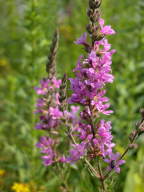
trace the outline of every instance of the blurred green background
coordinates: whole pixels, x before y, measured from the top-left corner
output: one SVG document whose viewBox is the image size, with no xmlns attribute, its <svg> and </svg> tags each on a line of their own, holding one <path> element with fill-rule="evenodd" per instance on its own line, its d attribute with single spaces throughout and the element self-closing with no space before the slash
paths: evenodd
<svg viewBox="0 0 144 192">
<path fill-rule="evenodd" d="M 39 79 L 46 75 L 45 70 L 45 65 L 52 36 L 56 27 L 59 27 L 60 33 L 60 40 L 57 61 L 57 73 L 60 78 L 65 72 L 72 77 L 72 70 L 76 63 L 78 57 L 83 51 L 81 47 L 74 44 L 72 42 L 85 31 L 85 27 L 88 22 L 86 11 L 88 0 L 0 0 L 0 21 L 1 25 L 0 36 L 0 89 L 1 87 L 0 99 L 0 192 L 10 192 L 14 183 L 26 183 L 31 186 L 31 192 L 94 192 L 98 191 L 96 179 L 89 174 L 87 167 L 79 163 L 73 166 L 61 167 L 56 166 L 45 168 L 41 163 L 39 152 L 34 146 L 38 139 L 40 133 L 34 130 L 36 118 L 33 113 L 36 97 L 33 87 L 38 84 Z M 123 152 L 128 140 L 128 135 L 135 126 L 135 122 L 140 118 L 139 109 L 144 106 L 144 0 L 103 0 L 102 9 L 102 16 L 105 20 L 106 24 L 110 24 L 118 33 L 109 39 L 113 47 L 117 52 L 113 57 L 113 72 L 115 76 L 115 82 L 108 86 L 108 95 L 111 99 L 112 107 L 115 113 L 109 117 L 113 124 L 114 141 L 118 143 L 116 148 L 119 152 Z M 109 184 L 114 186 L 112 191 L 117 192 L 144 192 L 144 135 L 138 141 L 138 149 L 130 152 L 126 157 L 127 163 L 123 167 L 121 173 L 112 180 Z"/>
</svg>

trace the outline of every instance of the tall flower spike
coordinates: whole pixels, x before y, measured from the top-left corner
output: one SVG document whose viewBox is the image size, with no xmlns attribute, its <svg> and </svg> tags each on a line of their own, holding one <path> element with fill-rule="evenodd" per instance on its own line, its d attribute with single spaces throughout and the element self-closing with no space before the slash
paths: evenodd
<svg viewBox="0 0 144 192">
<path fill-rule="evenodd" d="M 40 87 L 35 87 L 36 93 L 41 97 L 37 100 L 36 109 L 36 113 L 38 113 L 39 117 L 39 121 L 36 125 L 36 129 L 45 131 L 49 133 L 49 136 L 42 136 L 36 146 L 41 149 L 42 156 L 43 162 L 45 166 L 51 165 L 51 164 L 56 162 L 59 158 L 57 153 L 56 148 L 59 142 L 58 142 L 57 138 L 59 125 L 61 124 L 61 119 L 63 115 L 62 111 L 60 110 L 59 93 L 59 89 L 61 84 L 61 80 L 56 79 L 56 54 L 58 46 L 58 31 L 56 31 L 54 35 L 52 43 L 50 49 L 50 53 L 48 57 L 48 62 L 46 66 L 46 70 L 48 74 L 48 78 L 43 78 L 40 82 Z"/>
<path fill-rule="evenodd" d="M 51 78 L 54 76 L 55 76 L 56 70 L 56 56 L 58 45 L 59 38 L 59 34 L 58 30 L 56 30 L 53 37 L 52 43 L 50 48 L 50 52 L 48 57 L 48 61 L 46 66 L 46 70 L 48 74 L 48 77 Z"/>
<path fill-rule="evenodd" d="M 73 145 L 73 148 L 70 152 L 70 157 L 67 159 L 71 161 L 75 161 L 79 159 L 83 156 L 87 156 L 88 158 L 97 160 L 101 159 L 102 161 L 106 159 L 109 164 L 113 159 L 114 154 L 113 152 L 113 148 L 115 145 L 112 141 L 113 137 L 111 133 L 111 122 L 101 119 L 101 115 L 109 115 L 114 112 L 109 109 L 110 105 L 109 102 L 109 98 L 105 96 L 106 92 L 106 84 L 112 83 L 114 78 L 112 74 L 111 63 L 112 65 L 112 56 L 115 52 L 115 50 L 111 50 L 111 46 L 108 42 L 106 36 L 115 34 L 115 32 L 110 26 L 104 25 L 104 20 L 100 16 L 99 5 L 100 7 L 101 1 L 99 0 L 89 0 L 88 16 L 90 20 L 87 30 L 92 40 L 89 51 L 85 57 L 81 56 L 74 71 L 75 75 L 75 78 L 70 78 L 72 93 L 71 97 L 68 101 L 73 104 L 78 104 L 82 106 L 79 120 L 77 124 L 72 131 L 76 141 L 78 141 L 77 145 Z M 88 44 L 85 32 L 76 42 L 78 44 L 84 46 Z M 83 153 L 79 154 L 79 149 L 77 146 L 83 147 Z M 122 163 L 116 165 L 118 169 Z M 78 157 L 73 159 L 73 155 Z M 100 175 L 103 173 L 99 173 Z"/>
</svg>

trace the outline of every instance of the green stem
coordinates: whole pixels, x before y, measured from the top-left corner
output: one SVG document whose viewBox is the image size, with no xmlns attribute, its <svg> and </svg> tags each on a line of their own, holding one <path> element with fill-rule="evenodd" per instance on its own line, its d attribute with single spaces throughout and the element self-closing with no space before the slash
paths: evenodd
<svg viewBox="0 0 144 192">
<path fill-rule="evenodd" d="M 99 159 L 98 160 L 98 169 L 100 176 L 100 180 L 102 187 L 103 192 L 106 192 L 106 189 L 104 180 L 102 171 L 101 166 Z"/>
</svg>

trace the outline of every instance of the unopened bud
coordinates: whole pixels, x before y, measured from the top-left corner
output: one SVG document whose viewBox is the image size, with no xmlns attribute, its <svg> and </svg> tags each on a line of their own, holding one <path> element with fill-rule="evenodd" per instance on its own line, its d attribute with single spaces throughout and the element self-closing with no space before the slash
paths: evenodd
<svg viewBox="0 0 144 192">
<path fill-rule="evenodd" d="M 136 131 L 134 131 L 129 135 L 129 139 L 131 143 L 132 142 L 136 133 Z"/>
<path fill-rule="evenodd" d="M 94 11 L 93 10 L 89 8 L 87 11 L 87 16 L 90 17 L 93 13 Z"/>
<path fill-rule="evenodd" d="M 92 23 L 93 21 L 93 23 L 98 21 L 100 17 L 100 13 L 99 9 L 95 9 L 95 10 L 92 9 L 88 9 L 87 14 L 91 21 Z"/>
<path fill-rule="evenodd" d="M 138 129 L 140 125 L 141 122 L 139 121 L 138 120 L 135 124 L 136 128 Z"/>
<path fill-rule="evenodd" d="M 92 34 L 92 37 L 93 41 L 99 41 L 103 39 L 104 37 L 104 35 L 100 33 L 95 32 L 95 33 Z"/>
<path fill-rule="evenodd" d="M 136 144 L 129 144 L 129 149 L 137 149 L 138 147 L 138 145 Z"/>
<path fill-rule="evenodd" d="M 89 0 L 89 6 L 91 9 L 95 9 L 100 7 L 101 3 L 101 0 Z"/>
<path fill-rule="evenodd" d="M 88 24 L 86 27 L 87 30 L 89 34 L 92 34 L 94 30 L 93 26 L 91 25 L 93 24 Z"/>
</svg>

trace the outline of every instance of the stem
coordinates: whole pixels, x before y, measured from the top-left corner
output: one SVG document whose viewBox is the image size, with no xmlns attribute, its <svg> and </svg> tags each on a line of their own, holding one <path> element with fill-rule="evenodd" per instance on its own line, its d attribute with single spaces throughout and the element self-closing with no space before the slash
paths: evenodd
<svg viewBox="0 0 144 192">
<path fill-rule="evenodd" d="M 98 160 L 98 168 L 99 176 L 101 177 L 99 177 L 102 187 L 103 192 L 106 192 L 106 190 L 105 186 L 104 179 L 102 171 L 101 166 L 99 159 Z M 91 119 L 90 117 L 91 122 L 90 122 L 93 135 L 93 138 L 95 138 L 95 132 L 93 122 L 93 114 L 91 109 L 91 105 L 89 103 L 89 107 L 91 114 Z M 94 149 L 94 144 L 92 141 L 92 143 Z"/>
<path fill-rule="evenodd" d="M 102 187 L 103 192 L 106 192 L 106 188 L 105 185 L 102 171 L 101 166 L 99 159 L 98 160 L 98 168 L 100 176 L 100 180 Z"/>
<path fill-rule="evenodd" d="M 99 174 L 96 170 L 85 157 L 84 160 L 86 164 L 87 164 L 95 176 L 95 177 L 100 178 L 100 175 Z"/>
<path fill-rule="evenodd" d="M 128 145 L 126 149 L 118 160 L 124 159 L 122 158 L 126 155 L 130 148 L 129 145 Z M 138 137 L 139 130 L 137 130 L 134 136 L 133 137 L 133 138 L 130 144 L 133 144 L 135 142 L 137 135 Z"/>
</svg>

